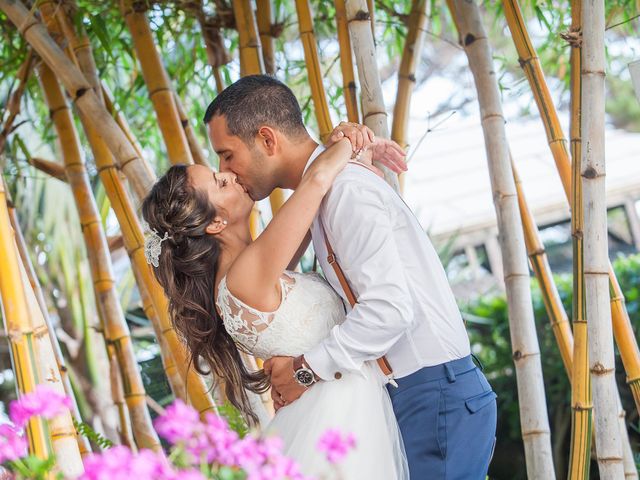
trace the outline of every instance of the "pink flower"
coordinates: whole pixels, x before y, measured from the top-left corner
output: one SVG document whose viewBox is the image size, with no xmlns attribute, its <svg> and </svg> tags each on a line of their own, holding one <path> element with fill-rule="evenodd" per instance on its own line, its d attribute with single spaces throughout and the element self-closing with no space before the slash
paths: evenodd
<svg viewBox="0 0 640 480">
<path fill-rule="evenodd" d="M 344 435 L 337 429 L 328 429 L 321 437 L 317 445 L 319 451 L 324 452 L 328 461 L 333 464 L 338 463 L 344 459 L 351 449 L 355 448 L 356 444 L 355 437 L 351 433 Z"/>
<path fill-rule="evenodd" d="M 202 425 L 199 418 L 198 412 L 192 407 L 187 405 L 178 398 L 173 404 L 168 407 L 162 415 L 155 420 L 154 425 L 158 434 L 169 442 L 173 444 L 186 442 L 202 430 Z"/>
<path fill-rule="evenodd" d="M 5 463 L 3 462 L 16 460 L 27 455 L 27 442 L 25 438 L 19 430 L 10 424 L 2 424 L 0 427 L 0 464 Z"/>
<path fill-rule="evenodd" d="M 126 446 L 115 446 L 98 454 L 91 454 L 84 459 L 85 471 L 77 480 L 171 480 L 180 478 L 164 457 L 149 450 L 142 450 L 135 456 Z"/>
<path fill-rule="evenodd" d="M 10 408 L 10 419 L 19 427 L 25 426 L 29 419 L 36 415 L 40 415 L 47 419 L 50 419 L 64 412 L 72 407 L 72 400 L 68 397 L 60 393 L 55 389 L 48 385 L 37 385 L 34 391 L 21 396 L 18 400 L 11 403 Z"/>
</svg>

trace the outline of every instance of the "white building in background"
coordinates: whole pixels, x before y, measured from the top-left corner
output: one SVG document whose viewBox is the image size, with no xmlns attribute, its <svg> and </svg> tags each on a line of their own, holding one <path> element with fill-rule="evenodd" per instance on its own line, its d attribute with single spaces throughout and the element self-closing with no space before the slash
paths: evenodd
<svg viewBox="0 0 640 480">
<path fill-rule="evenodd" d="M 491 190 L 482 131 L 478 117 L 454 118 L 426 135 L 410 162 L 405 189 L 405 198 L 434 242 L 441 249 L 451 281 L 458 295 L 464 297 L 502 286 L 502 271 L 496 219 Z M 554 271 L 570 271 L 571 236 L 569 207 L 539 117 L 507 122 L 507 134 L 513 156 L 529 206 L 539 227 Z M 608 129 L 606 136 L 606 177 L 610 251 L 613 257 L 618 252 L 629 253 L 640 249 L 640 134 Z M 417 142 L 428 129 L 428 122 L 412 118 L 410 142 Z"/>
</svg>

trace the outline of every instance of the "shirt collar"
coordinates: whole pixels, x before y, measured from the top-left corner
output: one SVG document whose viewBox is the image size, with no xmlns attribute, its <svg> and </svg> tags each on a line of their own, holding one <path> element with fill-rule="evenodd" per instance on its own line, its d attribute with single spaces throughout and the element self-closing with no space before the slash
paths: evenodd
<svg viewBox="0 0 640 480">
<path fill-rule="evenodd" d="M 304 175 L 313 162 L 325 149 L 324 145 L 319 144 L 321 145 L 318 145 L 309 158 L 309 159 L 304 169 L 303 174 Z"/>
</svg>

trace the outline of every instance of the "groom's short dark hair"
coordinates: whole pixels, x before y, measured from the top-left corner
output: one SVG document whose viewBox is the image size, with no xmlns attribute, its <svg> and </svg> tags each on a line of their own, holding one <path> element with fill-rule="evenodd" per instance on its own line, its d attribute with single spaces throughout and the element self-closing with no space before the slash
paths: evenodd
<svg viewBox="0 0 640 480">
<path fill-rule="evenodd" d="M 276 128 L 292 138 L 306 132 L 299 104 L 291 89 L 275 78 L 267 75 L 250 75 L 242 78 L 224 89 L 209 105 L 204 117 L 205 124 L 209 123 L 213 117 L 219 115 L 225 117 L 230 135 L 238 135 L 246 144 L 252 144 L 261 126 L 266 125 Z"/>
</svg>

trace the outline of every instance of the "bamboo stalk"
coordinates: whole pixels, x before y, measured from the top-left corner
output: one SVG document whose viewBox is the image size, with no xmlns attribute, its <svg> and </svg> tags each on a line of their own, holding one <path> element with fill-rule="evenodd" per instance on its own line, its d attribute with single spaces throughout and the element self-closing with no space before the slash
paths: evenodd
<svg viewBox="0 0 640 480">
<path fill-rule="evenodd" d="M 100 126 L 100 136 L 98 140 L 108 147 L 122 165 L 128 159 L 137 158 L 137 154 L 128 139 L 101 103 L 81 72 L 77 68 L 64 54 L 47 33 L 43 25 L 34 18 L 21 2 L 14 0 L 0 0 L 0 7 L 13 23 L 20 26 L 20 32 L 39 54 L 65 86 L 86 124 Z M 149 288 L 149 292 L 160 320 L 162 330 L 174 355 L 175 361 L 185 377 L 188 363 L 184 348 L 172 327 L 168 312 L 167 301 L 144 259 L 143 248 L 142 231 L 134 209 L 122 184 L 114 162 L 109 158 L 102 165 L 98 166 L 112 205 L 119 219 L 123 234 L 127 232 L 130 250 L 141 270 L 141 274 Z M 202 380 L 192 369 L 188 369 L 189 379 L 187 385 L 192 403 L 202 412 L 213 409 L 213 405 Z"/>
<path fill-rule="evenodd" d="M 27 159 L 28 163 L 37 169 L 55 178 L 60 181 L 67 182 L 66 173 L 65 175 L 64 167 L 59 163 L 47 160 L 37 157 L 31 157 Z"/>
<path fill-rule="evenodd" d="M 50 318 L 43 292 L 27 250 L 27 245 L 21 230 L 15 209 L 10 198 L 7 198 L 7 204 L 11 225 L 12 226 L 19 255 L 26 272 L 31 287 L 34 293 L 45 323 L 52 347 L 57 369 L 59 373 L 65 395 L 72 399 L 72 406 L 71 413 L 75 421 L 79 424 L 82 420 L 75 395 L 71 385 L 65 360 L 63 355 Z M 81 456 L 84 456 L 91 452 L 91 447 L 87 438 L 79 434 L 76 430 L 75 434 Z M 8 193 L 5 186 L 5 190 L 8 197 Z"/>
<path fill-rule="evenodd" d="M 571 202 L 571 168 L 566 141 L 541 68 L 539 59 L 531 42 L 517 0 L 503 0 L 505 14 L 519 57 L 519 61 L 530 84 L 545 128 L 549 144 L 568 202 Z M 640 413 L 640 352 L 624 302 L 624 297 L 619 288 L 615 273 L 609 261 L 608 270 L 610 288 L 614 293 L 611 298 L 610 305 L 615 340 L 619 349 L 629 384 L 632 391 L 638 412 Z"/>
<path fill-rule="evenodd" d="M 193 160 L 185 132 L 181 124 L 170 81 L 155 45 L 149 23 L 145 13 L 146 9 L 146 3 L 132 0 L 121 0 L 121 7 L 124 18 L 132 37 L 133 44 L 149 94 L 164 141 L 168 157 L 172 164 L 192 164 Z"/>
<path fill-rule="evenodd" d="M 477 90 L 494 200 L 497 215 L 509 313 L 511 340 L 516 373 L 521 425 L 527 468 L 528 478 L 555 479 L 539 347 L 535 327 L 529 282 L 529 276 L 523 232 L 520 226 L 517 197 L 504 125 L 505 121 L 500 101 L 500 92 L 493 68 L 491 51 L 477 4 L 464 0 L 448 0 L 448 5 L 460 28 L 459 34 L 473 74 Z"/>
<path fill-rule="evenodd" d="M 93 89 L 101 103 L 105 103 L 109 112 L 116 121 L 130 142 L 136 155 L 127 159 L 116 158 L 119 166 L 126 176 L 138 199 L 142 199 L 155 182 L 156 178 L 154 171 L 144 159 L 141 148 L 133 135 L 120 111 L 114 109 L 112 96 L 104 84 L 98 80 L 97 71 L 89 39 L 85 32 L 78 24 L 73 22 L 69 15 L 62 9 L 57 9 L 56 17 L 70 48 L 70 58 L 82 72 Z M 75 0 L 66 0 L 75 9 Z"/>
<path fill-rule="evenodd" d="M 362 98 L 363 121 L 378 137 L 389 138 L 388 119 L 383 97 L 376 57 L 375 47 L 372 32 L 369 13 L 366 0 L 346 0 L 346 10 L 350 35 L 355 55 Z M 383 165 L 376 163 L 377 167 L 383 171 L 385 179 L 395 190 L 399 192 L 399 182 L 396 174 Z"/>
<path fill-rule="evenodd" d="M 413 0 L 411 12 L 409 16 L 408 30 L 399 71 L 398 72 L 398 86 L 393 117 L 391 138 L 405 149 L 407 145 L 407 129 L 409 121 L 410 101 L 416 81 L 416 70 L 419 62 L 425 35 L 425 27 L 427 19 L 427 0 Z"/>
<path fill-rule="evenodd" d="M 181 124 L 183 127 L 193 159 L 196 164 L 202 165 L 210 167 L 210 165 L 206 158 L 203 150 L 201 147 L 184 109 L 180 100 L 176 92 L 174 92 L 174 98 Z"/>
<path fill-rule="evenodd" d="M 571 123 L 570 127 L 572 164 L 571 203 L 571 215 L 573 262 L 573 329 L 575 340 L 573 359 L 576 366 L 572 373 L 571 390 L 572 425 L 568 478 L 571 480 L 588 479 L 590 470 L 593 410 L 591 379 L 589 371 L 588 336 L 588 327 L 586 313 L 586 301 L 584 285 L 584 213 L 582 197 L 581 160 L 581 130 L 580 121 L 581 109 L 580 48 L 571 48 Z M 580 31 L 581 15 L 580 0 L 572 0 L 572 30 Z"/>
<path fill-rule="evenodd" d="M 295 0 L 296 9 L 298 18 L 300 35 L 303 46 L 305 61 L 307 69 L 307 76 L 309 83 L 321 140 L 323 143 L 327 140 L 333 129 L 321 71 L 316 42 L 310 5 L 309 0 Z"/>
<path fill-rule="evenodd" d="M 263 59 L 266 73 L 270 75 L 275 75 L 275 46 L 274 37 L 272 33 L 272 25 L 273 21 L 271 1 L 269 0 L 256 0 L 256 11 L 257 25 L 259 33 Z"/>
<path fill-rule="evenodd" d="M 241 76 L 264 73 L 265 69 L 262 54 L 262 49 L 256 21 L 250 0 L 233 0 L 233 5 L 234 15 L 239 36 L 240 66 L 240 70 Z"/>
<path fill-rule="evenodd" d="M 553 279 L 545 248 L 540 238 L 538 229 L 532 214 L 529 208 L 522 188 L 522 184 L 515 165 L 512 159 L 511 163 L 516 191 L 518 199 L 520 215 L 524 233 L 524 238 L 527 252 L 534 274 L 538 280 L 544 304 L 564 366 L 570 380 L 571 380 L 573 350 L 574 346 L 573 335 L 567 314 L 562 303 L 558 290 Z"/>
<path fill-rule="evenodd" d="M 391 138 L 399 144 L 402 148 L 406 148 L 408 144 L 407 133 L 410 110 L 410 102 L 416 81 L 415 77 L 417 66 L 420 60 L 425 34 L 425 27 L 427 20 L 427 0 L 413 0 L 408 23 L 408 29 L 398 75 L 398 86 L 393 116 Z M 399 174 L 400 191 L 404 190 L 405 173 Z"/>
<path fill-rule="evenodd" d="M 172 354 L 170 349 L 160 327 L 160 321 L 155 310 L 150 296 L 146 289 L 142 277 L 133 263 L 132 269 L 140 294 L 143 309 L 153 328 L 160 349 L 162 364 L 174 397 L 182 400 L 187 401 L 186 389 L 180 373 L 177 368 Z"/>
<path fill-rule="evenodd" d="M 607 222 L 605 193 L 604 104 L 604 64 L 605 60 L 604 41 L 605 22 L 604 15 L 604 1 L 582 1 L 582 17 L 583 37 L 581 61 L 581 134 L 586 146 L 581 152 L 581 171 L 583 195 L 584 233 L 584 277 L 589 348 L 589 367 L 591 374 L 593 405 L 597 414 L 594 421 L 596 434 L 598 467 L 602 478 L 622 478 L 624 474 L 619 424 L 616 417 L 613 333 L 609 297 Z"/>
<path fill-rule="evenodd" d="M 340 52 L 340 62 L 343 85 L 343 92 L 348 121 L 355 123 L 359 123 L 358 103 L 357 94 L 353 64 L 353 55 L 346 13 L 345 0 L 335 0 L 337 34 Z"/>
<path fill-rule="evenodd" d="M 10 224 L 4 187 L 4 182 L 0 182 L 0 297 L 2 301 L 2 312 L 10 346 L 13 369 L 15 373 L 17 387 L 20 395 L 33 392 L 39 380 L 37 365 L 39 360 L 36 355 L 33 324 L 29 313 L 23 284 L 21 280 L 20 263 L 13 238 L 13 234 Z M 52 452 L 48 429 L 44 421 L 39 417 L 32 417 L 25 428 L 29 446 L 30 453 L 43 460 L 47 459 Z"/>
<path fill-rule="evenodd" d="M 37 351 L 39 383 L 48 385 L 61 394 L 66 394 L 65 390 L 54 354 L 54 350 L 50 338 L 50 334 L 42 312 L 38 304 L 35 292 L 30 287 L 28 275 L 24 266 L 20 261 L 20 267 L 21 280 L 25 293 L 28 311 L 34 329 L 33 334 L 34 345 Z M 83 473 L 84 469 L 77 439 L 77 434 L 70 411 L 66 411 L 48 420 L 48 428 L 50 433 L 52 448 L 56 458 L 56 465 L 55 469 L 67 478 L 74 478 Z"/>
<path fill-rule="evenodd" d="M 137 449 L 133 436 L 131 427 L 132 423 L 127 404 L 126 405 L 122 380 L 120 373 L 117 356 L 112 344 L 108 349 L 108 356 L 110 364 L 110 385 L 114 400 L 118 413 L 120 430 L 119 428 L 120 443 L 126 446 L 135 452 Z M 146 404 L 146 396 L 145 401 Z"/>
<path fill-rule="evenodd" d="M 153 427 L 146 403 L 146 394 L 135 356 L 128 326 L 121 308 L 116 290 L 110 254 L 96 203 L 93 194 L 79 140 L 75 128 L 72 115 L 61 88 L 49 67 L 42 65 L 40 69 L 40 78 L 53 123 L 58 135 L 60 148 L 65 165 L 66 174 L 73 193 L 80 221 L 87 252 L 99 316 L 104 327 L 105 342 L 109 351 L 115 352 L 124 390 L 123 394 L 131 417 L 133 433 L 139 446 L 157 451 L 162 451 L 159 439 Z M 39 5 L 44 21 L 50 21 L 52 30 L 57 22 L 51 9 L 57 8 L 50 2 L 44 2 Z M 122 432 L 126 432 L 129 426 L 121 425 Z"/>
</svg>

